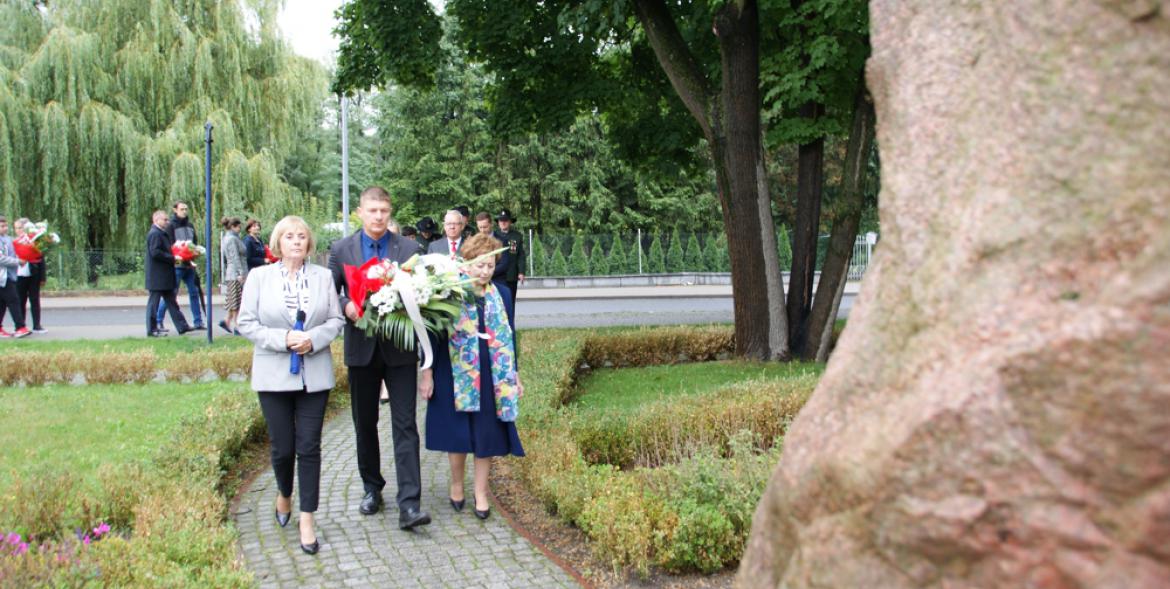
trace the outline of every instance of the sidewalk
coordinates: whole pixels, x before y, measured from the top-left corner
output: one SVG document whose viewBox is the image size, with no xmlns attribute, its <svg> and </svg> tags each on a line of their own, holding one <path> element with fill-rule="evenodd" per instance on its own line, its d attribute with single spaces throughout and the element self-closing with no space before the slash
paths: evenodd
<svg viewBox="0 0 1170 589">
<path fill-rule="evenodd" d="M 732 287 L 728 285 L 690 285 L 586 288 L 582 287 L 554 288 L 531 288 L 521 285 L 517 296 L 518 300 L 554 300 L 660 298 L 728 298 L 732 296 Z M 56 297 L 45 295 L 42 299 L 42 309 L 140 308 L 145 306 L 147 296 L 144 292 L 139 294 L 97 294 L 93 296 L 70 296 Z M 857 294 L 860 282 L 847 282 L 845 289 L 845 294 Z M 215 305 L 222 306 L 223 296 L 215 294 L 212 301 Z M 179 294 L 179 302 L 186 306 L 186 292 Z"/>
<path fill-rule="evenodd" d="M 389 589 L 421 587 L 549 589 L 579 587 L 575 580 L 511 527 L 495 508 L 487 521 L 476 519 L 469 505 L 460 513 L 454 512 L 447 500 L 449 468 L 445 453 L 421 450 L 423 492 L 422 508 L 432 514 L 432 524 L 404 532 L 397 527 L 398 512 L 394 502 L 396 487 L 388 409 L 381 410 L 382 474 L 387 478 L 386 509 L 372 516 L 361 515 L 357 508 L 364 492 L 356 464 L 355 437 L 351 418 L 346 411 L 335 416 L 325 425 L 322 442 L 320 504 L 316 516 L 320 552 L 313 556 L 301 553 L 296 525 L 299 515 L 294 491 L 294 512 L 288 528 L 277 527 L 273 515 L 276 487 L 271 468 L 267 468 L 244 492 L 233 518 L 240 532 L 239 549 L 247 568 L 253 572 L 260 588 L 297 587 L 376 587 Z M 425 437 L 425 403 L 420 403 L 418 417 L 420 432 Z M 471 472 L 467 473 L 466 497 L 471 498 Z"/>
</svg>

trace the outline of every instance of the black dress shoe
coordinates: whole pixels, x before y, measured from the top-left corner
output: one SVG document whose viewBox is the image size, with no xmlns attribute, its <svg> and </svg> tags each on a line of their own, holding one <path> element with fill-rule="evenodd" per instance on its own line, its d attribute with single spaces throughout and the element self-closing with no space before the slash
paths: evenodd
<svg viewBox="0 0 1170 589">
<path fill-rule="evenodd" d="M 167 333 L 163 331 L 159 331 L 157 330 L 149 333 L 148 332 L 148 337 L 166 337 Z"/>
<path fill-rule="evenodd" d="M 489 518 L 491 512 L 490 507 L 485 510 L 474 509 L 474 513 L 476 517 L 482 520 L 485 520 Z"/>
<path fill-rule="evenodd" d="M 282 513 L 277 510 L 274 510 L 275 517 L 276 521 L 280 527 L 285 527 L 289 523 L 291 515 L 291 511 L 286 513 Z"/>
<path fill-rule="evenodd" d="M 304 553 L 311 555 L 315 555 L 319 550 L 320 546 L 319 541 L 316 540 L 312 543 L 307 545 L 302 543 L 301 542 L 300 547 Z"/>
<path fill-rule="evenodd" d="M 359 511 L 365 515 L 372 515 L 378 512 L 384 503 L 384 501 L 381 494 L 373 492 L 367 492 L 363 498 L 359 506 Z"/>
<path fill-rule="evenodd" d="M 464 509 L 465 503 L 465 499 L 456 501 L 452 498 L 448 498 L 452 507 L 456 512 L 460 512 Z"/>
<path fill-rule="evenodd" d="M 408 508 L 400 512 L 400 519 L 399 523 L 400 529 L 408 530 L 418 526 L 426 525 L 431 523 L 431 518 L 428 513 L 417 508 Z"/>
<path fill-rule="evenodd" d="M 205 330 L 207 329 L 204 325 L 200 324 L 197 324 L 186 331 Z"/>
</svg>

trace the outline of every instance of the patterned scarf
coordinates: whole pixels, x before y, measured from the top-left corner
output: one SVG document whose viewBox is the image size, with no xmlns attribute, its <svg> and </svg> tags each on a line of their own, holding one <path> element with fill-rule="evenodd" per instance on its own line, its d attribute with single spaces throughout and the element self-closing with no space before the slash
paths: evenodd
<svg viewBox="0 0 1170 589">
<path fill-rule="evenodd" d="M 502 421 L 515 422 L 518 412 L 517 400 L 518 396 L 513 332 L 507 321 L 505 306 L 496 288 L 489 283 L 485 288 L 485 327 L 491 358 L 492 374 L 497 417 Z M 454 376 L 455 407 L 457 411 L 471 412 L 480 411 L 480 387 L 481 383 L 479 351 L 478 312 L 475 302 L 465 302 L 449 343 L 449 350 Z"/>
</svg>

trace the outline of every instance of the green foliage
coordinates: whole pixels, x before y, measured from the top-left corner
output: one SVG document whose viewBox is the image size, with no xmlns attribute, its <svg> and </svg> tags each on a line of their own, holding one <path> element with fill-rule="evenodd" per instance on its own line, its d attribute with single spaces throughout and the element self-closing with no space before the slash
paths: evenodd
<svg viewBox="0 0 1170 589">
<path fill-rule="evenodd" d="M 636 266 L 632 272 L 629 266 L 629 257 L 626 252 L 621 236 L 615 232 L 612 239 L 612 244 L 608 256 L 608 265 L 611 274 L 630 274 L 636 272 Z"/>
<path fill-rule="evenodd" d="M 730 272 L 730 258 L 728 248 L 726 235 L 721 233 L 713 239 L 708 239 L 704 255 L 706 259 L 708 271 L 717 272 Z"/>
<path fill-rule="evenodd" d="M 790 271 L 792 264 L 792 255 L 791 242 L 789 232 L 785 226 L 781 225 L 778 232 L 777 239 L 777 251 L 780 269 L 783 271 Z"/>
<path fill-rule="evenodd" d="M 590 274 L 589 261 L 585 253 L 584 238 L 579 232 L 573 236 L 570 256 L 567 261 L 568 275 L 577 276 L 585 276 Z"/>
<path fill-rule="evenodd" d="M 548 260 L 547 252 L 539 234 L 534 234 L 530 248 L 529 255 L 533 263 L 533 270 L 536 276 L 544 276 L 549 274 L 546 269 Z"/>
<path fill-rule="evenodd" d="M 645 271 L 652 274 L 657 273 L 662 273 L 666 272 L 666 263 L 660 236 L 656 234 L 652 241 L 649 249 L 648 262 L 644 266 Z"/>
<path fill-rule="evenodd" d="M 175 3 L 162 0 L 61 0 L 28 11 L 14 5 L 30 3 L 7 2 L 0 6 L 0 88 L 0 181 L 0 212 L 49 220 L 71 248 L 141 248 L 151 209 L 165 208 L 176 195 L 190 200 L 196 220 L 203 214 L 203 124 L 210 120 L 215 126 L 214 190 L 220 211 L 253 213 L 296 210 L 297 201 L 279 175 L 280 166 L 303 130 L 319 127 L 319 107 L 327 83 L 322 67 L 296 55 L 276 36 L 276 3 L 215 0 Z M 252 166 L 251 186 L 244 189 L 242 161 L 255 162 L 257 157 L 269 162 Z"/>
<path fill-rule="evenodd" d="M 553 255 L 548 259 L 546 275 L 553 276 L 569 276 L 569 271 L 568 264 L 559 247 L 553 251 Z"/>
<path fill-rule="evenodd" d="M 392 3 L 359 0 L 345 3 L 336 13 L 339 23 L 334 32 L 341 40 L 336 78 L 332 90 L 336 93 L 387 85 L 392 81 L 407 85 L 427 86 L 433 82 L 439 51 L 440 22 L 426 0 L 414 0 Z"/>
<path fill-rule="evenodd" d="M 707 270 L 706 260 L 703 255 L 703 252 L 699 244 L 697 234 L 691 233 L 687 243 L 684 259 L 684 268 L 689 271 L 702 272 Z"/>
<path fill-rule="evenodd" d="M 684 251 L 677 227 L 672 233 L 670 239 L 670 244 L 667 252 L 665 265 L 668 272 L 680 272 L 688 270 L 685 262 Z"/>
<path fill-rule="evenodd" d="M 609 260 L 605 253 L 599 237 L 595 235 L 592 240 L 592 245 L 590 249 L 589 260 L 590 275 L 597 276 L 601 276 L 608 275 L 612 273 L 609 263 Z"/>
</svg>

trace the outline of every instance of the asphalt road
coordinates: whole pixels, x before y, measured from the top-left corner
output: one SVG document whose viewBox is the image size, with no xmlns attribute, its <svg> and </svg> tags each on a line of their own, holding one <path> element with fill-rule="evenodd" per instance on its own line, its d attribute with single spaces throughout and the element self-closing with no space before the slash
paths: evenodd
<svg viewBox="0 0 1170 589">
<path fill-rule="evenodd" d="M 594 298 L 518 301 L 518 327 L 522 329 L 557 327 L 591 327 L 631 325 L 730 323 L 733 318 L 732 299 L 728 296 L 706 297 L 666 297 Z M 50 332 L 32 336 L 38 339 L 105 339 L 144 335 L 145 301 L 143 296 L 142 307 L 48 308 L 44 310 L 43 324 Z M 847 317 L 855 296 L 846 293 L 842 300 L 840 317 Z M 180 305 L 190 322 L 191 318 L 185 297 L 181 296 Z M 226 315 L 219 307 L 214 313 L 216 323 Z M 185 337 L 204 337 L 206 332 L 196 332 Z M 216 328 L 216 336 L 227 336 L 226 332 Z"/>
</svg>

